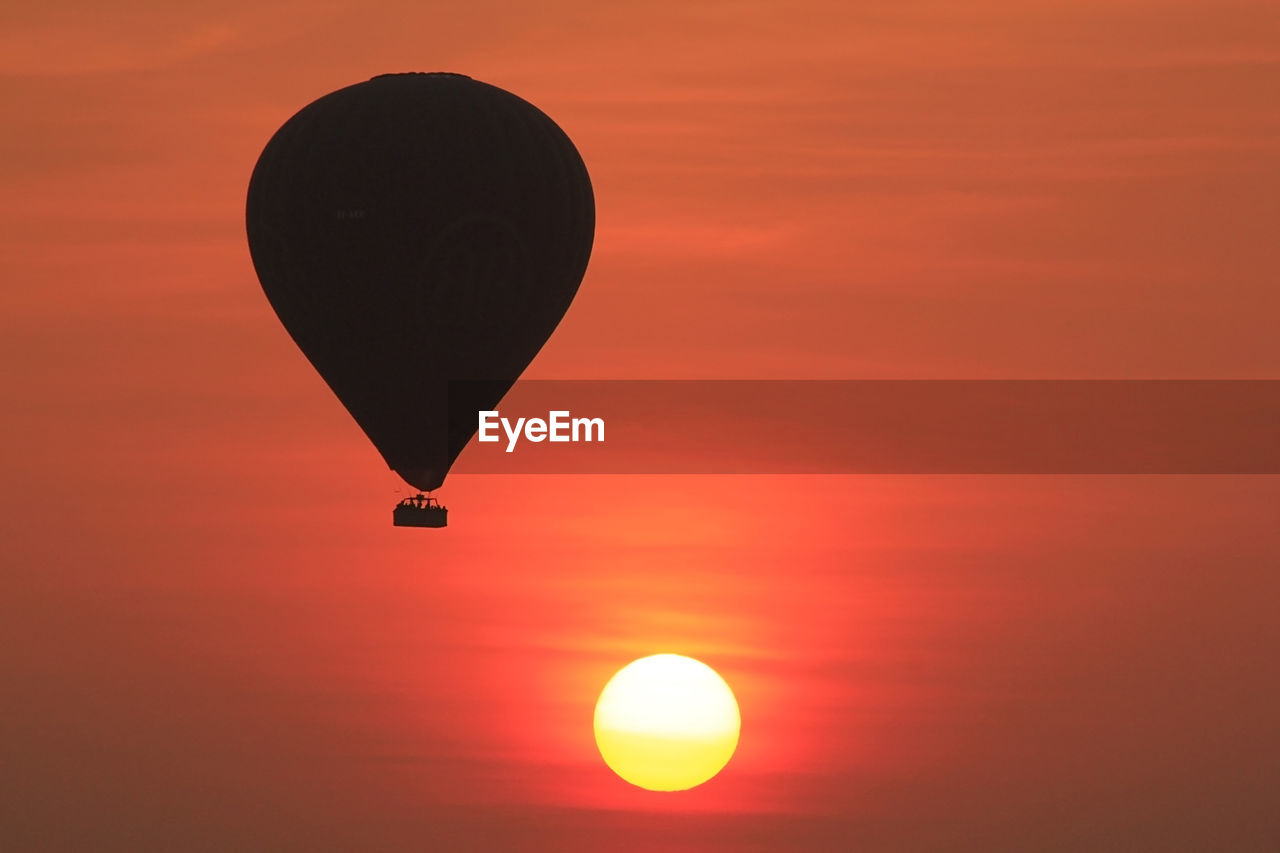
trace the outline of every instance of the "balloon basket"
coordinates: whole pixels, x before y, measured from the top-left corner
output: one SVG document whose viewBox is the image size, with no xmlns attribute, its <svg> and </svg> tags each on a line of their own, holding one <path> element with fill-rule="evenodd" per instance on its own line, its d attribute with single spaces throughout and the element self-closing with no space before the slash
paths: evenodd
<svg viewBox="0 0 1280 853">
<path fill-rule="evenodd" d="M 440 505 L 436 499 L 420 494 L 401 501 L 393 510 L 393 526 L 405 527 L 442 528 L 447 526 L 447 508 Z"/>
</svg>

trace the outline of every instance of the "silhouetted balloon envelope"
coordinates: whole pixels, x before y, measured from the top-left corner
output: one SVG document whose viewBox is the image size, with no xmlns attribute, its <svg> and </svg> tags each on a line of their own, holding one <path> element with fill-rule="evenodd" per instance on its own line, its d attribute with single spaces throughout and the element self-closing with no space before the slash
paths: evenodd
<svg viewBox="0 0 1280 853">
<path fill-rule="evenodd" d="M 388 74 L 330 93 L 302 109 L 277 131 L 260 156 L 249 184 L 246 219 L 250 252 L 265 293 L 287 331 L 393 469 L 412 486 L 427 492 L 441 485 L 450 466 L 477 429 L 476 411 L 494 408 L 556 327 L 577 291 L 588 262 L 594 231 L 594 198 L 585 165 L 571 141 L 548 116 L 515 95 L 459 74 Z"/>
</svg>

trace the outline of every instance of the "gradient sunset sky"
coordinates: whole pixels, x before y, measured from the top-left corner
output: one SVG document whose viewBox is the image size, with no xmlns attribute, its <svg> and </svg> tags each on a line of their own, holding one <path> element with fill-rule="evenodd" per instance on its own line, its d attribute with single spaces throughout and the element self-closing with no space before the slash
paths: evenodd
<svg viewBox="0 0 1280 853">
<path fill-rule="evenodd" d="M 1280 19 L 1273 0 L 974 0 L 970 2 L 415 2 L 14 2 L 0 11 L 0 843 L 3 851 L 386 850 L 1270 850 L 1279 848 L 1280 477 L 455 476 L 441 492 L 452 513 L 447 531 L 392 529 L 388 512 L 403 488 L 284 332 L 257 284 L 244 237 L 244 191 L 260 149 L 287 117 L 322 94 L 386 71 L 450 70 L 511 90 L 548 112 L 574 140 L 592 174 L 599 217 L 594 252 L 578 299 L 527 375 L 542 378 L 1280 378 Z M 659 795 L 628 787 L 601 763 L 591 736 L 592 705 L 608 677 L 629 660 L 660 651 L 692 655 L 717 668 L 736 692 L 743 718 L 741 748 L 720 776 L 688 793 Z"/>
</svg>

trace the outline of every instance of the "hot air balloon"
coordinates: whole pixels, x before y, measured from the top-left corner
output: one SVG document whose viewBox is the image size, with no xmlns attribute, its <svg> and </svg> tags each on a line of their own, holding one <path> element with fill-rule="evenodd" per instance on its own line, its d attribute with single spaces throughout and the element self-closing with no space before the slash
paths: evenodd
<svg viewBox="0 0 1280 853">
<path fill-rule="evenodd" d="M 509 92 L 455 73 L 386 74 L 333 92 L 304 107 L 275 133 L 259 157 L 248 188 L 246 220 L 250 254 L 266 296 L 292 338 L 395 472 L 423 493 L 436 489 L 477 428 L 477 410 L 492 410 L 552 333 L 575 295 L 588 263 L 594 232 L 594 198 L 582 157 L 564 132 L 536 107 Z M 443 527 L 444 516 L 432 501 L 396 514 L 396 523 Z"/>
</svg>

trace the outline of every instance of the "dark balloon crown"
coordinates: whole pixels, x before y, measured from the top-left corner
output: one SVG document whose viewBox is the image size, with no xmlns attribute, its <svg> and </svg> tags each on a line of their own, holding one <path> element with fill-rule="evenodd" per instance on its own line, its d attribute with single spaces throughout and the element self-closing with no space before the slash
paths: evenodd
<svg viewBox="0 0 1280 853">
<path fill-rule="evenodd" d="M 410 76 L 428 76 L 451 77 L 467 79 L 472 79 L 467 75 L 453 72 L 437 71 L 428 72 L 414 71 L 409 72 L 392 72 L 376 75 L 369 79 L 378 79 L 387 77 Z"/>
</svg>

